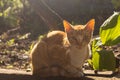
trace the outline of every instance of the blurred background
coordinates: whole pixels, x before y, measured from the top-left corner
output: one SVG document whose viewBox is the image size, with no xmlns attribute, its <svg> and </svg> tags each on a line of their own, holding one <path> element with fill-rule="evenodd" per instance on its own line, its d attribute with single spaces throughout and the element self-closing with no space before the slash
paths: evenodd
<svg viewBox="0 0 120 80">
<path fill-rule="evenodd" d="M 0 0 L 0 35 L 3 35 L 4 33 L 4 38 L 7 33 L 7 35 L 16 34 L 23 34 L 30 33 L 30 38 L 34 39 L 38 37 L 38 35 L 42 35 L 42 34 L 46 33 L 51 30 L 63 30 L 62 20 L 65 19 L 67 20 L 74 25 L 77 24 L 83 24 L 87 23 L 90 19 L 95 18 L 96 21 L 94 35 L 98 35 L 99 33 L 99 28 L 106 19 L 116 11 L 120 11 L 120 0 Z"/>
</svg>

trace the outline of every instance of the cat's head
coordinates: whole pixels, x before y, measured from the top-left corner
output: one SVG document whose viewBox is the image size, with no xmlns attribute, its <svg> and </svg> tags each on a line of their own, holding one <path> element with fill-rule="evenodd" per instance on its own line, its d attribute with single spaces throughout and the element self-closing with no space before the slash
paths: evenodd
<svg viewBox="0 0 120 80">
<path fill-rule="evenodd" d="M 90 41 L 93 33 L 95 22 L 95 21 L 96 20 L 92 19 L 89 21 L 88 22 L 86 25 L 78 25 L 74 26 L 69 23 L 68 21 L 64 20 L 63 23 L 65 31 L 67 35 L 67 37 L 71 45 L 74 45 L 79 47 L 79 48 L 89 44 Z"/>
</svg>

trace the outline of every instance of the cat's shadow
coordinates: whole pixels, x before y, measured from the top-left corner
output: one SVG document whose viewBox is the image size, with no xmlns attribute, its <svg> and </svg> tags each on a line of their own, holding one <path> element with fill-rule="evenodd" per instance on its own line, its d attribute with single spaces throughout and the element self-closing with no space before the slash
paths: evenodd
<svg viewBox="0 0 120 80">
<path fill-rule="evenodd" d="M 86 77 L 78 78 L 72 78 L 58 77 L 54 77 L 42 78 L 30 75 L 24 74 L 8 74 L 0 73 L 0 80 L 94 80 L 94 79 Z"/>
</svg>

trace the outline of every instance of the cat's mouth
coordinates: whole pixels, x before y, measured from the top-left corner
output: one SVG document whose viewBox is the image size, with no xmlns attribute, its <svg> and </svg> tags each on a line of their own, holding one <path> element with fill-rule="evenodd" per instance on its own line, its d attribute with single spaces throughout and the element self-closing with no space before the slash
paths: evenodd
<svg viewBox="0 0 120 80">
<path fill-rule="evenodd" d="M 83 46 L 80 45 L 76 46 L 76 48 L 81 49 L 82 47 Z"/>
<path fill-rule="evenodd" d="M 75 48 L 81 49 L 85 46 L 87 45 L 83 44 L 79 44 L 75 46 L 77 47 Z"/>
</svg>

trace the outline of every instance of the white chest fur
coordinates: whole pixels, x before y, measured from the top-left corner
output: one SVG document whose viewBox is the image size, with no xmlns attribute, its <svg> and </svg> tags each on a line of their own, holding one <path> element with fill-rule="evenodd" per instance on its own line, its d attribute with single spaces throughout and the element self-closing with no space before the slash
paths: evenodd
<svg viewBox="0 0 120 80">
<path fill-rule="evenodd" d="M 78 68 L 82 67 L 83 64 L 87 58 L 88 58 L 89 54 L 90 51 L 88 50 L 90 50 L 88 45 L 84 47 L 80 49 L 79 49 L 75 47 L 74 46 L 70 48 L 69 53 L 71 60 L 71 64 L 76 67 Z"/>
</svg>

